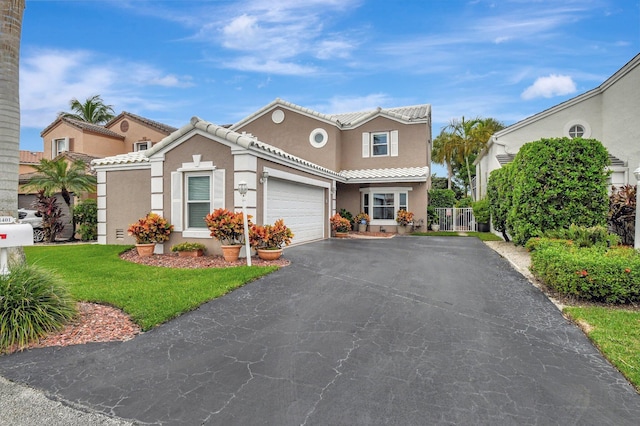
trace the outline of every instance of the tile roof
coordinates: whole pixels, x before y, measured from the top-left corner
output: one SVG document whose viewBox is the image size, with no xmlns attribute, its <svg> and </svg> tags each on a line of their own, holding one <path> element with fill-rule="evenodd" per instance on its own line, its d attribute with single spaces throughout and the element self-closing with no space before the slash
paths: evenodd
<svg viewBox="0 0 640 426">
<path fill-rule="evenodd" d="M 104 126 L 86 122 L 70 118 L 69 117 L 59 116 L 55 121 L 48 126 L 40 133 L 41 137 L 58 124 L 62 122 L 66 123 L 83 131 L 88 131 L 100 134 L 105 136 L 119 139 L 124 140 L 124 136 L 105 128 Z"/>
<path fill-rule="evenodd" d="M 391 180 L 395 181 L 402 180 L 415 180 L 426 181 L 429 175 L 429 167 L 409 167 L 407 168 L 395 168 L 373 169 L 349 170 L 344 170 L 339 173 L 347 182 L 356 180 L 360 181 L 364 180 L 368 181 L 385 180 Z"/>
<path fill-rule="evenodd" d="M 146 154 L 147 151 L 140 151 L 136 152 L 132 152 L 93 160 L 92 159 L 91 164 L 100 166 L 111 165 L 141 163 L 149 162 L 149 159 Z"/>
<path fill-rule="evenodd" d="M 142 123 L 150 127 L 153 127 L 167 134 L 167 135 L 177 130 L 177 128 L 134 114 L 129 112 L 124 111 L 103 126 L 107 128 L 120 119 L 126 117 L 133 119 Z"/>
<path fill-rule="evenodd" d="M 384 116 L 409 123 L 412 122 L 425 122 L 430 124 L 431 107 L 430 104 L 425 104 L 392 108 L 387 109 L 379 107 L 373 110 L 336 114 L 326 114 L 282 100 L 278 98 L 259 110 L 231 126 L 232 129 L 237 129 L 259 117 L 271 110 L 278 107 L 284 107 L 332 124 L 340 128 L 346 129 L 355 127 L 377 116 Z"/>
<path fill-rule="evenodd" d="M 23 150 L 19 150 L 19 162 L 22 164 L 38 164 L 43 157 L 44 159 L 44 152 L 36 152 Z"/>
<path fill-rule="evenodd" d="M 514 161 L 516 154 L 497 154 L 496 158 L 500 165 L 503 166 Z M 616 167 L 626 167 L 628 163 L 611 154 L 609 154 L 610 165 Z"/>
</svg>

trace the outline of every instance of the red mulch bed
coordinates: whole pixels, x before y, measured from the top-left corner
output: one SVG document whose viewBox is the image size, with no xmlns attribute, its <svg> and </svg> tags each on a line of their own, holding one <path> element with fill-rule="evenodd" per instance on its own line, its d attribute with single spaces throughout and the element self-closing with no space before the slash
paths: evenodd
<svg viewBox="0 0 640 426">
<path fill-rule="evenodd" d="M 49 335 L 22 348 L 16 347 L 11 348 L 5 353 L 12 353 L 19 350 L 57 346 L 65 346 L 95 342 L 122 341 L 130 340 L 141 332 L 140 327 L 131 320 L 124 312 L 114 307 L 93 303 L 79 302 L 78 307 L 79 315 L 74 321 L 66 325 L 63 330 Z M 221 256 L 179 257 L 176 253 L 143 257 L 138 256 L 134 248 L 122 254 L 121 258 L 128 261 L 153 266 L 180 268 L 217 268 L 241 266 L 246 265 L 246 259 L 240 259 L 235 262 L 226 262 Z M 252 266 L 264 266 L 275 265 L 280 267 L 289 265 L 290 261 L 283 258 L 273 261 L 265 261 L 252 256 Z"/>
</svg>

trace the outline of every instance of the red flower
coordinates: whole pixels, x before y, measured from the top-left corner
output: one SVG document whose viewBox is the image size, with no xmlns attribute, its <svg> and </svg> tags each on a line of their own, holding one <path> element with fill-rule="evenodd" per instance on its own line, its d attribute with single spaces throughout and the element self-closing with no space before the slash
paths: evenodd
<svg viewBox="0 0 640 426">
<path fill-rule="evenodd" d="M 631 271 L 631 269 L 629 268 L 627 268 L 623 271 L 626 273 L 630 273 Z"/>
</svg>

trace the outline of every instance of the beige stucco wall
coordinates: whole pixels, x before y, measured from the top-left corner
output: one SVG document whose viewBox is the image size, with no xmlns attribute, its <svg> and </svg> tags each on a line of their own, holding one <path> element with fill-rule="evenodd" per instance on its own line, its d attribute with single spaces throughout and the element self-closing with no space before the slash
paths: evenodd
<svg viewBox="0 0 640 426">
<path fill-rule="evenodd" d="M 341 156 L 342 160 L 339 170 L 350 170 L 430 166 L 430 148 L 429 141 L 431 140 L 430 127 L 426 123 L 408 125 L 383 117 L 378 117 L 354 129 L 344 130 L 342 134 Z M 362 158 L 362 132 L 387 132 L 398 129 L 398 157 L 387 156 Z"/>
<path fill-rule="evenodd" d="M 123 153 L 134 151 L 134 143 L 145 140 L 151 141 L 153 144 L 158 142 L 168 135 L 165 133 L 159 130 L 141 123 L 134 119 L 125 116 L 114 122 L 109 126 L 109 130 L 122 135 L 125 137 L 124 144 L 125 151 Z M 126 132 L 121 129 L 121 123 L 126 120 L 130 126 Z"/>
<path fill-rule="evenodd" d="M 115 170 L 106 172 L 106 228 L 107 244 L 135 244 L 135 239 L 127 235 L 126 231 L 130 225 L 151 211 L 151 197 L 150 168 L 139 170 Z M 119 229 L 125 236 L 121 239 L 115 237 Z"/>
<path fill-rule="evenodd" d="M 122 140 L 82 131 L 63 122 L 62 122 L 43 135 L 44 158 L 48 159 L 52 159 L 52 140 L 68 137 L 70 141 L 69 151 L 78 152 L 98 157 L 105 157 L 128 152 L 125 148 L 124 142 Z"/>
<path fill-rule="evenodd" d="M 266 112 L 266 113 L 236 130 L 240 133 L 245 132 L 257 136 L 259 140 L 273 145 L 291 154 L 332 170 L 338 170 L 340 162 L 338 147 L 340 143 L 341 134 L 338 128 L 331 124 L 279 106 Z M 315 148 L 310 144 L 309 139 L 311 132 L 318 127 L 324 129 L 328 135 L 328 142 L 323 148 Z M 274 110 L 280 110 L 284 112 L 284 121 L 279 124 L 274 123 L 271 118 Z"/>
</svg>

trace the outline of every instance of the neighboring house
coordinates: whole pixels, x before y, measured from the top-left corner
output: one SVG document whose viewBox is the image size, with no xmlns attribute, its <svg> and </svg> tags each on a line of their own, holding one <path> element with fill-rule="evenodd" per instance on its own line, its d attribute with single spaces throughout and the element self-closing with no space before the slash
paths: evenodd
<svg viewBox="0 0 640 426">
<path fill-rule="evenodd" d="M 150 211 L 163 215 L 176 228 L 167 247 L 183 241 L 203 238 L 212 252 L 218 252 L 218 244 L 212 241 L 203 219 L 204 215 L 220 207 L 240 211 L 242 200 L 236 189 L 242 180 L 248 184 L 247 205 L 255 223 L 266 224 L 282 218 L 295 234 L 293 242 L 300 243 L 330 237 L 329 217 L 343 207 L 355 214 L 364 210 L 372 216 L 371 230 L 394 232 L 396 211 L 402 208 L 415 212 L 417 224 L 426 223 L 427 190 L 430 182 L 431 110 L 429 104 L 348 114 L 326 115 L 278 99 L 227 129 L 194 117 L 189 123 L 146 151 L 108 157 L 92 161 L 98 180 L 99 242 L 110 244 L 130 244 L 135 241 L 125 233 L 129 225 Z M 156 251 L 162 252 L 165 247 L 159 246 Z"/>
<path fill-rule="evenodd" d="M 98 125 L 60 116 L 41 132 L 44 144 L 44 158 L 51 159 L 64 152 L 77 152 L 99 157 L 103 157 L 148 149 L 155 143 L 172 133 L 176 128 L 126 112 L 123 112 L 104 125 Z"/>
<path fill-rule="evenodd" d="M 494 134 L 476 160 L 476 195 L 479 199 L 486 195 L 487 180 L 490 172 L 512 161 L 520 148 L 526 143 L 544 138 L 561 137 L 579 137 L 596 139 L 602 142 L 610 154 L 612 175 L 610 180 L 612 185 L 636 184 L 633 172 L 640 164 L 640 84 L 640 53 L 599 86 L 589 91 L 514 124 Z"/>
<path fill-rule="evenodd" d="M 33 172 L 34 170 L 33 166 L 39 164 L 42 158 L 44 158 L 44 152 L 37 152 L 21 150 L 19 152 L 19 174 L 21 175 L 27 173 Z"/>
</svg>

